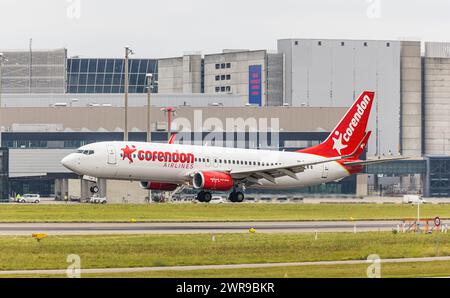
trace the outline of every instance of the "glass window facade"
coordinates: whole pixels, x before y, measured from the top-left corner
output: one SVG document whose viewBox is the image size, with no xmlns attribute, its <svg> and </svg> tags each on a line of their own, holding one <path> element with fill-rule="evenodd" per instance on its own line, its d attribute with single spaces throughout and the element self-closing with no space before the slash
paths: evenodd
<svg viewBox="0 0 450 298">
<path fill-rule="evenodd" d="M 450 157 L 446 156 L 426 157 L 427 168 L 426 179 L 425 192 L 425 196 L 430 197 L 450 197 Z"/>
<path fill-rule="evenodd" d="M 124 93 L 124 80 L 125 74 L 124 59 L 93 59 L 71 58 L 67 60 L 67 93 Z M 158 81 L 157 72 L 157 60 L 151 59 L 129 59 L 129 93 L 147 93 L 146 87 L 147 85 L 146 78 L 146 74 L 151 72 L 155 81 Z M 153 93 L 157 93 L 157 86 L 154 86 Z"/>
</svg>

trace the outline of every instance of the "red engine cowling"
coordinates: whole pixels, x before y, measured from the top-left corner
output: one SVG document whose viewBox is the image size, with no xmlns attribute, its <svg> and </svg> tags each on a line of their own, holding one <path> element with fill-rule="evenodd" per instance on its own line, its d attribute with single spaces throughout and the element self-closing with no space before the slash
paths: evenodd
<svg viewBox="0 0 450 298">
<path fill-rule="evenodd" d="M 194 175 L 193 180 L 193 185 L 195 189 L 213 190 L 218 191 L 228 191 L 232 189 L 234 185 L 231 175 L 221 172 L 199 172 Z"/>
<path fill-rule="evenodd" d="M 168 191 L 173 191 L 179 186 L 176 184 L 165 183 L 151 182 L 140 182 L 140 187 L 147 190 L 151 190 Z"/>
</svg>

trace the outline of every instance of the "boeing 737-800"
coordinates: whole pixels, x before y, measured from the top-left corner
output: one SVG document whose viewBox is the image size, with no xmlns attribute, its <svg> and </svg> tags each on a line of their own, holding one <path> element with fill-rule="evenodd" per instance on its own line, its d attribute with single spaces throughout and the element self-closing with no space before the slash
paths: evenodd
<svg viewBox="0 0 450 298">
<path fill-rule="evenodd" d="M 340 122 L 324 142 L 316 146 L 294 152 L 289 152 L 243 149 L 202 146 L 173 144 L 172 139 L 169 144 L 137 142 L 102 142 L 84 146 L 63 159 L 62 163 L 65 167 L 82 176 L 118 180 L 139 181 L 141 187 L 145 189 L 175 192 L 187 186 L 199 190 L 197 199 L 202 202 L 210 202 L 212 191 L 230 191 L 229 199 L 233 202 L 243 202 L 245 189 L 253 188 L 266 189 L 277 189 L 300 188 L 339 180 L 353 174 L 361 172 L 365 164 L 382 162 L 395 159 L 366 161 L 359 160 L 364 151 L 371 133 L 365 132 L 374 98 L 374 92 L 367 91 L 362 93 L 349 109 Z M 94 187 L 92 191 L 96 192 L 98 188 Z"/>
</svg>

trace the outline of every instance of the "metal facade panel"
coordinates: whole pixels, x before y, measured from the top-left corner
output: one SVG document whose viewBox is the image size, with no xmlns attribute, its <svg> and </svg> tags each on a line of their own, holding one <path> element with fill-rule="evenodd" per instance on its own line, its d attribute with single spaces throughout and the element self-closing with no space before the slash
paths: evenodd
<svg viewBox="0 0 450 298">
<path fill-rule="evenodd" d="M 450 43 L 448 42 L 426 42 L 425 45 L 425 57 L 436 58 L 450 58 Z"/>
<path fill-rule="evenodd" d="M 48 173 L 71 173 L 70 171 L 62 166 L 60 160 L 74 151 L 71 149 L 67 150 L 63 149 L 10 149 L 9 154 L 9 174 L 11 178 L 17 177 L 38 176 L 45 175 Z"/>
<path fill-rule="evenodd" d="M 66 75 L 66 49 L 57 49 L 55 50 L 17 51 L 0 50 L 8 60 L 2 68 L 2 93 L 11 93 L 15 94 L 20 93 L 65 93 L 66 85 L 65 79 Z"/>
</svg>

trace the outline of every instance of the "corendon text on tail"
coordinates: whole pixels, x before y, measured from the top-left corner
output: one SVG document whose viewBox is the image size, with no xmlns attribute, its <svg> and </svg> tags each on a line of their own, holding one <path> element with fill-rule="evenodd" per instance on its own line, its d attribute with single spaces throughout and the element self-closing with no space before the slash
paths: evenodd
<svg viewBox="0 0 450 298">
<path fill-rule="evenodd" d="M 313 147 L 293 152 L 277 152 L 271 151 L 173 144 L 173 137 L 169 144 L 137 142 L 104 142 L 87 145 L 82 147 L 62 160 L 63 166 L 84 177 L 93 177 L 105 179 L 139 181 L 141 187 L 146 189 L 177 192 L 186 187 L 198 190 L 197 199 L 202 202 L 210 202 L 213 191 L 229 191 L 229 201 L 241 203 L 244 199 L 244 189 L 281 189 L 300 188 L 335 181 L 362 171 L 365 164 L 383 162 L 387 160 L 366 161 L 358 160 L 365 150 L 370 134 L 366 129 L 374 98 L 374 92 L 365 91 L 358 98 L 323 143 Z"/>
</svg>

